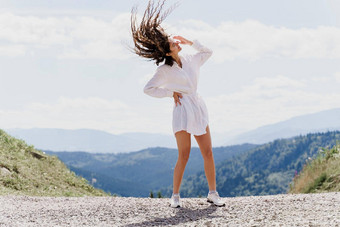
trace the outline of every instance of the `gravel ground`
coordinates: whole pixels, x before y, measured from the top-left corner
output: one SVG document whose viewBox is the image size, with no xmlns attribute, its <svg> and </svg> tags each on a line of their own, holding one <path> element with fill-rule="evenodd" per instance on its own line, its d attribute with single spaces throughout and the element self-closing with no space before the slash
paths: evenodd
<svg viewBox="0 0 340 227">
<path fill-rule="evenodd" d="M 217 207 L 207 203 L 205 198 L 195 198 L 183 199 L 183 208 L 174 209 L 169 207 L 169 199 L 158 199 L 125 197 L 38 197 L 16 196 L 0 196 L 0 226 L 127 226 L 233 226 L 331 226 L 340 226 L 340 193 L 325 193 L 321 194 L 282 195 L 247 197 L 225 198 L 226 207 Z"/>
</svg>

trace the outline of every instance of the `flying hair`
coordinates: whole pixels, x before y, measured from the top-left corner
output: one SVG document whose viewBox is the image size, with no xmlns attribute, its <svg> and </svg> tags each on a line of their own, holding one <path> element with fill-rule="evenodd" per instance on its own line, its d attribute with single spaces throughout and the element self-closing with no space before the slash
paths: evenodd
<svg viewBox="0 0 340 227">
<path fill-rule="evenodd" d="M 163 9 L 166 0 L 161 0 L 156 3 L 152 0 L 149 0 L 147 7 L 143 15 L 142 19 L 140 23 L 138 23 L 137 18 L 137 6 L 133 7 L 131 13 L 131 29 L 134 45 L 133 52 L 142 57 L 148 59 L 152 61 L 154 60 L 157 65 L 165 60 L 165 64 L 172 66 L 173 64 L 173 60 L 171 56 L 165 55 L 170 52 L 169 36 L 161 26 L 161 24 L 165 19 L 173 10 L 177 5 L 173 5 L 170 9 L 164 10 Z"/>
</svg>

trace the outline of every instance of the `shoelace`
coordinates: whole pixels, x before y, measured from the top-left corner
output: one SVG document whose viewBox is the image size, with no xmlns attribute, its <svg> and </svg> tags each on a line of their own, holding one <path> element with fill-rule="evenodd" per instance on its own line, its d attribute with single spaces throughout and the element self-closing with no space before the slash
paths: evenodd
<svg viewBox="0 0 340 227">
<path fill-rule="evenodd" d="M 219 192 L 213 192 L 215 193 L 211 193 L 215 198 L 217 201 L 221 201 L 221 199 L 218 193 Z"/>
<path fill-rule="evenodd" d="M 172 197 L 174 201 L 178 202 L 180 198 L 179 196 L 174 196 Z"/>
</svg>

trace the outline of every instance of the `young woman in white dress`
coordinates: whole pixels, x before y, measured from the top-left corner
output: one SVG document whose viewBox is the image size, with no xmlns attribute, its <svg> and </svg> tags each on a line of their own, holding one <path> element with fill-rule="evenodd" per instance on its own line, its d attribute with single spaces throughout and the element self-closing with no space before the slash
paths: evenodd
<svg viewBox="0 0 340 227">
<path fill-rule="evenodd" d="M 194 136 L 198 144 L 204 160 L 204 168 L 209 187 L 209 192 L 207 197 L 207 201 L 218 206 L 224 206 L 224 202 L 220 198 L 216 189 L 215 165 L 213 156 L 211 138 L 208 123 L 208 112 L 205 104 L 202 98 L 197 94 L 197 86 L 200 68 L 205 61 L 212 55 L 212 51 L 200 44 L 197 40 L 191 41 L 181 36 L 170 37 L 163 29 L 160 24 L 172 10 L 168 10 L 162 13 L 162 8 L 164 4 L 164 0 L 155 5 L 151 0 L 145 11 L 141 22 L 137 24 L 136 15 L 136 10 L 132 10 L 131 23 L 131 28 L 134 44 L 134 52 L 138 55 L 155 61 L 157 65 L 163 62 L 165 63 L 158 67 L 156 72 L 150 81 L 144 86 L 144 92 L 151 96 L 160 98 L 167 97 L 174 98 L 173 118 L 172 122 L 173 132 L 177 141 L 178 153 L 178 159 L 174 170 L 173 181 L 173 193 L 170 200 L 170 207 L 182 207 L 179 191 L 186 164 L 189 158 L 191 146 L 191 134 Z M 179 56 L 181 49 L 180 45 L 189 45 L 198 51 L 195 55 Z"/>
</svg>

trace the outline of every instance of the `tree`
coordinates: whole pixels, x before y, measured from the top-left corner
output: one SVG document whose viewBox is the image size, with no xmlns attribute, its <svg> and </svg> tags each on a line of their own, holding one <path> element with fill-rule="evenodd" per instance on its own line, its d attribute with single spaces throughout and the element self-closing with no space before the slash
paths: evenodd
<svg viewBox="0 0 340 227">
<path fill-rule="evenodd" d="M 157 196 L 159 198 L 163 198 L 162 193 L 161 195 L 161 191 L 158 191 Z"/>
</svg>

